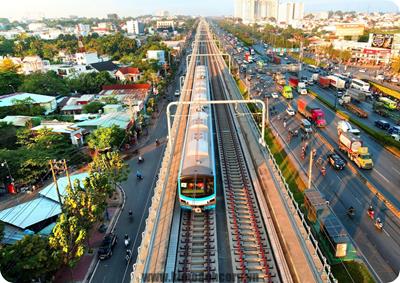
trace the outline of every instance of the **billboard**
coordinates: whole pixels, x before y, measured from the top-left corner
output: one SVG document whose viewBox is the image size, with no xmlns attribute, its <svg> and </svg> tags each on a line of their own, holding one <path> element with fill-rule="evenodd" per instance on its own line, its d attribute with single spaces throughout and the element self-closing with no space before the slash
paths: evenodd
<svg viewBox="0 0 400 283">
<path fill-rule="evenodd" d="M 338 24 L 335 26 L 336 30 L 335 31 L 335 35 L 339 37 L 350 36 L 359 36 L 363 35 L 365 28 L 364 24 L 349 23 L 347 24 Z"/>
<path fill-rule="evenodd" d="M 394 34 L 372 34 L 371 48 L 372 47 L 390 49 L 391 49 L 393 44 Z"/>
</svg>

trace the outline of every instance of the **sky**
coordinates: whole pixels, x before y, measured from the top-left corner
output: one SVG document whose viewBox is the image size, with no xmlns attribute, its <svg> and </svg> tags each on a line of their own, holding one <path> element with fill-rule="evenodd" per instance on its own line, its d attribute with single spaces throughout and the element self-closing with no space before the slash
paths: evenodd
<svg viewBox="0 0 400 283">
<path fill-rule="evenodd" d="M 30 18 L 45 17 L 52 18 L 73 15 L 91 17 L 104 17 L 109 13 L 116 13 L 121 16 L 137 16 L 145 14 L 153 14 L 161 10 L 166 10 L 173 14 L 197 15 L 208 16 L 233 15 L 234 0 L 131 0 L 1 0 L 0 17 L 19 19 L 26 17 Z M 333 10 L 345 10 L 349 11 L 353 10 L 365 12 L 367 11 L 371 12 L 375 11 L 380 12 L 398 12 L 399 8 L 400 0 L 303 0 L 306 12 L 324 11 Z M 289 1 L 281 0 L 281 4 Z M 295 0 L 291 2 L 299 2 L 299 0 Z"/>
</svg>

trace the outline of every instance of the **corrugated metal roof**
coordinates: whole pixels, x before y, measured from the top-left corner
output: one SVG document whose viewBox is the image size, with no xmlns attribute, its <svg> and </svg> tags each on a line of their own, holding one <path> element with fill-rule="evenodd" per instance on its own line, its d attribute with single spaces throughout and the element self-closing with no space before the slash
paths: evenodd
<svg viewBox="0 0 400 283">
<path fill-rule="evenodd" d="M 54 202 L 53 200 L 43 197 L 40 197 L 18 205 L 4 210 L 0 212 L 0 220 L 4 222 L 20 228 L 24 229 L 42 221 L 52 217 L 61 213 L 61 208 L 58 202 Z"/>
<path fill-rule="evenodd" d="M 58 198 L 57 191 L 54 183 L 51 183 L 40 192 L 39 194 L 44 197 L 48 198 L 57 202 L 59 201 Z M 57 182 L 59 187 L 60 195 L 63 196 L 65 195 L 66 188 L 68 184 L 68 178 L 66 177 L 61 177 L 63 178 L 59 178 Z M 88 177 L 88 173 L 79 173 L 81 174 L 70 175 L 71 183 L 73 184 L 75 180 L 82 180 L 87 177 Z"/>
<path fill-rule="evenodd" d="M 12 94 L 0 96 L 0 107 L 3 107 L 10 106 L 14 105 L 14 100 L 23 100 L 29 98 L 31 98 L 34 102 L 35 103 L 46 103 L 50 102 L 54 100 L 55 102 L 55 97 L 37 94 L 29 93 L 14 93 Z"/>
<path fill-rule="evenodd" d="M 10 123 L 15 126 L 24 127 L 28 121 L 29 121 L 34 117 L 26 116 L 7 116 L 2 119 L 0 119 L 0 121 L 8 123 Z"/>
<path fill-rule="evenodd" d="M 83 121 L 76 124 L 76 126 L 81 127 L 110 127 L 114 125 L 116 125 L 120 128 L 125 130 L 128 126 L 131 120 L 131 118 L 129 114 L 125 112 L 114 112 L 116 113 L 111 113 L 104 115 L 103 114 L 100 118 Z"/>
</svg>

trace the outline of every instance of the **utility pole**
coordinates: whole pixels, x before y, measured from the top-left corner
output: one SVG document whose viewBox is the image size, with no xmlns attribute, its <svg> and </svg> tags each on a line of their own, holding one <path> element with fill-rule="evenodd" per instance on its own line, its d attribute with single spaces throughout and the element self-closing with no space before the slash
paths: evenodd
<svg viewBox="0 0 400 283">
<path fill-rule="evenodd" d="M 71 180 L 69 174 L 66 160 L 64 159 L 63 161 L 64 169 L 66 173 L 66 175 L 68 179 L 68 183 L 71 190 L 73 190 L 73 185 L 72 187 Z"/>
<path fill-rule="evenodd" d="M 56 189 L 57 193 L 61 208 L 62 211 L 63 209 L 62 203 L 63 204 L 59 189 L 56 176 L 54 168 L 54 163 L 58 163 L 57 162 L 56 160 L 50 160 L 49 162 L 52 173 L 53 179 Z"/>
<path fill-rule="evenodd" d="M 267 125 L 269 125 L 269 99 L 267 96 L 266 101 L 267 99 L 266 110 L 266 116 L 267 114 L 266 121 Z"/>
<path fill-rule="evenodd" d="M 309 174 L 308 179 L 308 189 L 311 189 L 312 176 L 313 154 L 314 149 L 312 150 L 311 151 L 310 156 L 309 169 L 308 176 Z"/>
</svg>

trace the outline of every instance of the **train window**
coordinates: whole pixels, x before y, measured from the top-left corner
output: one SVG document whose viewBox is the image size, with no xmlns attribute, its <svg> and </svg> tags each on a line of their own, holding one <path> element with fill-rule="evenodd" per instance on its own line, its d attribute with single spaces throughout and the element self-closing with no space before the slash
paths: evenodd
<svg viewBox="0 0 400 283">
<path fill-rule="evenodd" d="M 186 188 L 187 187 L 187 183 L 181 182 L 181 186 L 182 188 Z"/>
</svg>

